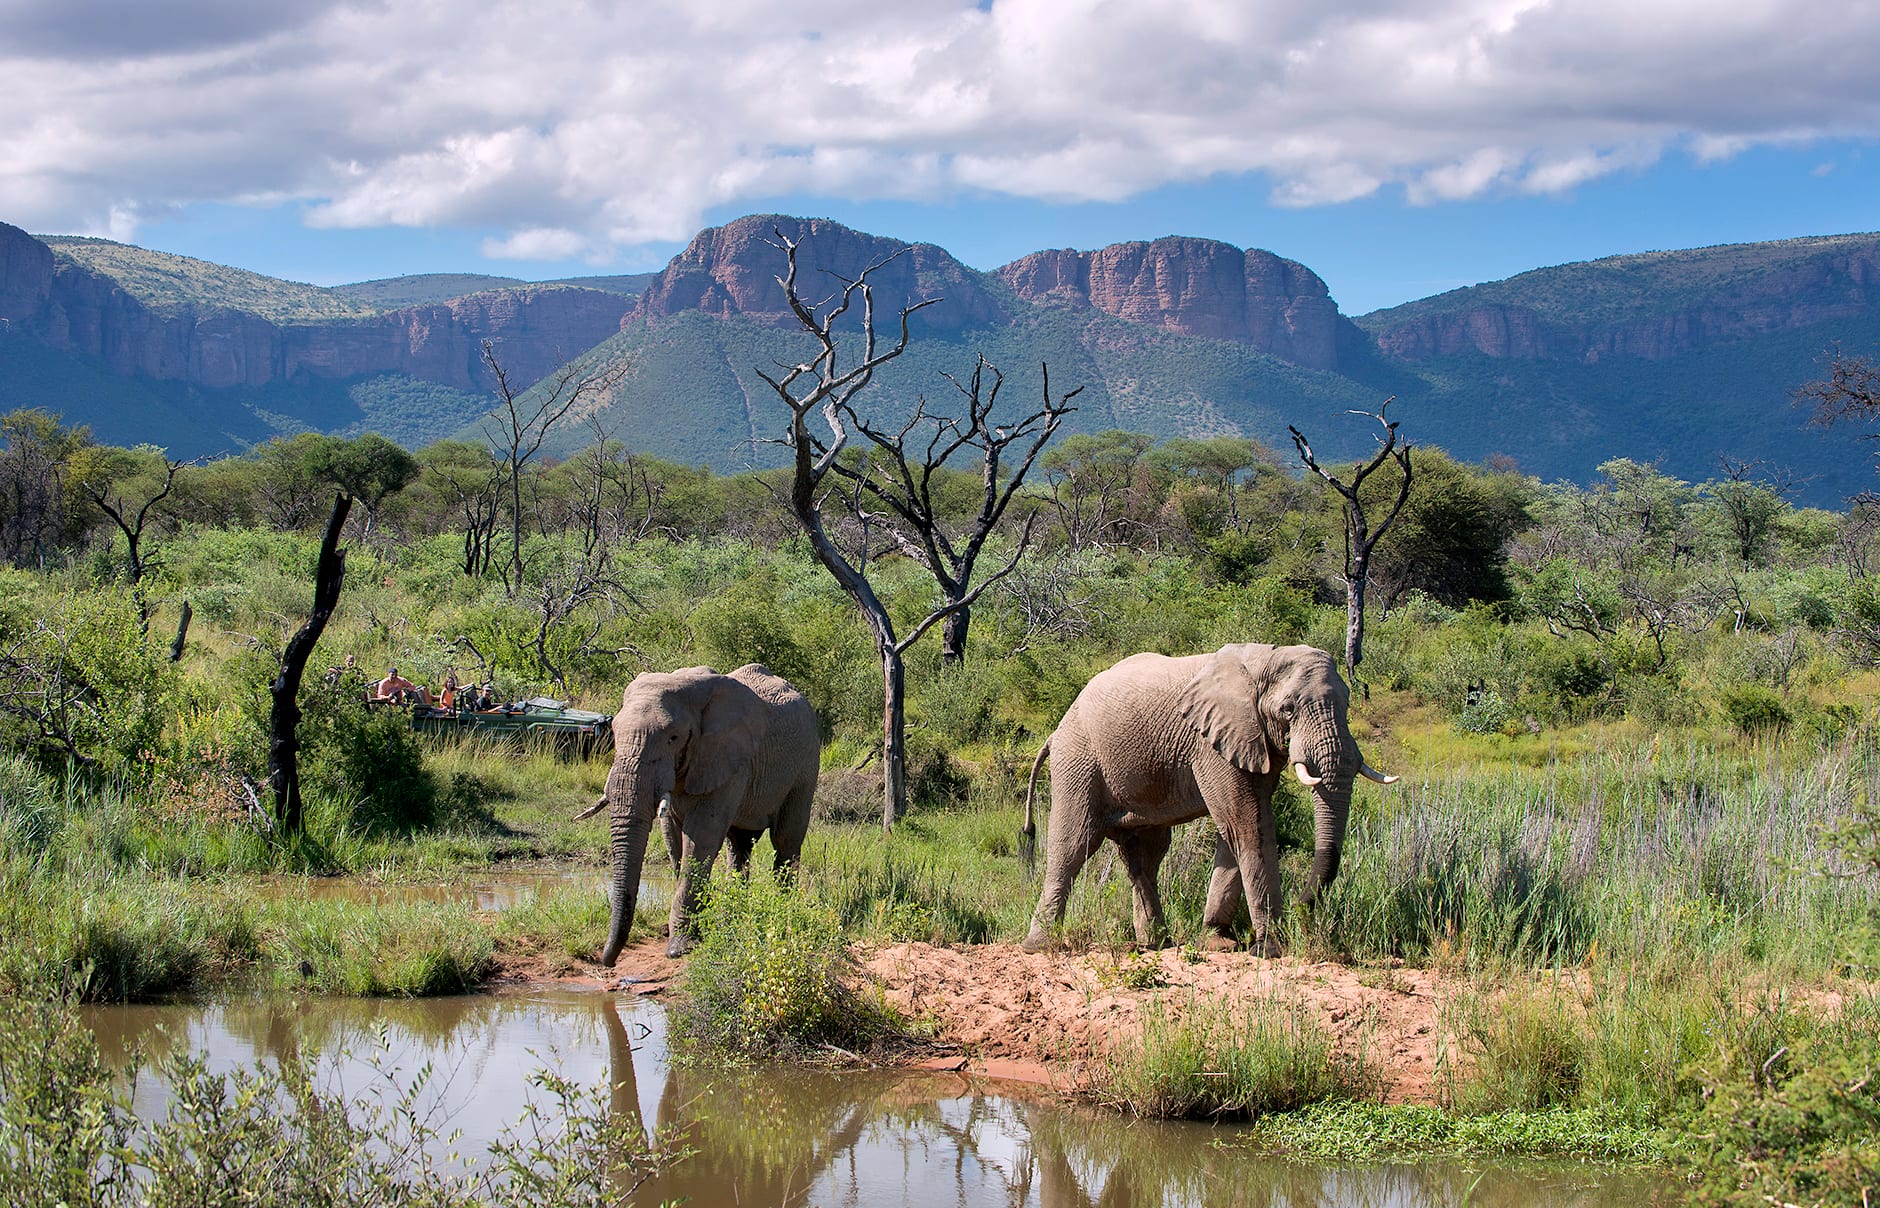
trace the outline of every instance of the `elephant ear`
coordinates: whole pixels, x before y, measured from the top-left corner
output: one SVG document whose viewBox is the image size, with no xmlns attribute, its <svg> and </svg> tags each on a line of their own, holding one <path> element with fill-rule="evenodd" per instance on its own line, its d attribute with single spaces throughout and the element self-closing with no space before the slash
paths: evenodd
<svg viewBox="0 0 1880 1208">
<path fill-rule="evenodd" d="M 748 774 L 767 725 L 768 715 L 764 702 L 748 686 L 727 677 L 718 678 L 702 712 L 699 732 L 688 745 L 682 776 L 684 792 L 696 796 L 715 792 L 738 776 Z"/>
<path fill-rule="evenodd" d="M 1205 659 L 1197 673 L 1179 690 L 1178 701 L 1185 716 L 1232 764 L 1250 773 L 1262 774 L 1270 771 L 1269 741 L 1257 701 L 1265 679 L 1263 668 L 1273 649 L 1269 646 L 1246 644 L 1228 646 Z"/>
</svg>

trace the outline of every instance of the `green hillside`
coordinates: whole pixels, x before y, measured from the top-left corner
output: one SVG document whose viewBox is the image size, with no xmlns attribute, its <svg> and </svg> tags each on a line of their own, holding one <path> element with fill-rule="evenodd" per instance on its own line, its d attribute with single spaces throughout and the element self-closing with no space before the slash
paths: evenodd
<svg viewBox="0 0 1880 1208">
<path fill-rule="evenodd" d="M 645 288 L 661 274 L 648 272 L 621 275 L 582 276 L 548 280 L 538 283 L 548 285 L 563 285 L 598 290 L 636 298 Z"/>
<path fill-rule="evenodd" d="M 862 401 L 884 417 L 903 414 L 923 392 L 938 412 L 948 407 L 954 391 L 945 374 L 965 379 L 980 352 L 1007 373 L 1001 412 L 1012 416 L 1038 408 L 1041 362 L 1050 364 L 1054 393 L 1084 386 L 1065 430 L 1093 432 L 1120 427 L 1162 436 L 1236 433 L 1283 445 L 1287 422 L 1317 427 L 1331 456 L 1357 451 L 1366 435 L 1356 425 L 1332 420 L 1349 407 L 1374 406 L 1378 399 L 1366 385 L 1335 374 L 1302 370 L 1239 344 L 1189 338 L 1124 322 L 1094 310 L 1015 304 L 1016 320 L 1010 326 L 916 336 L 905 354 L 882 371 Z M 602 424 L 629 446 L 665 458 L 727 470 L 783 464 L 786 451 L 768 442 L 783 428 L 784 411 L 756 370 L 807 356 L 810 347 L 799 333 L 747 317 L 719 318 L 689 311 L 656 323 L 636 320 L 600 348 L 604 354 L 629 358 L 635 368 L 600 413 Z M 550 451 L 567 453 L 592 439 L 589 428 L 570 424 L 561 430 Z M 473 439 L 481 427 L 472 423 L 461 435 Z"/>
<path fill-rule="evenodd" d="M 149 250 L 102 239 L 70 236 L 38 236 L 57 256 L 116 282 L 125 292 L 160 314 L 171 315 L 193 308 L 246 311 L 278 323 L 306 323 L 357 318 L 375 313 L 376 307 L 327 288 L 282 280 L 189 257 Z"/>
<path fill-rule="evenodd" d="M 1533 270 L 1499 281 L 1458 289 L 1356 318 L 1361 328 L 1374 332 L 1476 306 L 1498 304 L 1524 307 L 1551 322 L 1579 325 L 1623 322 L 1673 312 L 1725 295 L 1753 293 L 1759 279 L 1880 243 L 1880 234 L 1863 233 L 1624 255 Z"/>
<path fill-rule="evenodd" d="M 590 289 L 632 297 L 637 296 L 656 275 L 651 273 L 607 276 L 584 276 L 534 282 L 512 277 L 465 273 L 433 273 L 408 275 L 334 286 L 331 291 L 358 303 L 380 310 L 444 302 L 486 291 L 534 286 L 565 286 Z"/>
<path fill-rule="evenodd" d="M 466 273 L 434 273 L 409 275 L 333 286 L 331 291 L 377 311 L 441 302 L 488 290 L 523 286 L 527 283 L 518 278 Z"/>
</svg>

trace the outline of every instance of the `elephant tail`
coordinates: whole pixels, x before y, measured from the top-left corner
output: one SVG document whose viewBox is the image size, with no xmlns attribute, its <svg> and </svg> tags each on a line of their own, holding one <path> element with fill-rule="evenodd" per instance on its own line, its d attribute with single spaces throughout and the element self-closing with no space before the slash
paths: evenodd
<svg viewBox="0 0 1880 1208">
<path fill-rule="evenodd" d="M 1047 737 L 1035 758 L 1028 778 L 1024 821 L 1019 838 L 1019 856 L 1027 877 L 1035 870 L 1036 849 L 1036 831 L 1033 802 L 1038 774 L 1050 749 L 1051 735 Z"/>
</svg>

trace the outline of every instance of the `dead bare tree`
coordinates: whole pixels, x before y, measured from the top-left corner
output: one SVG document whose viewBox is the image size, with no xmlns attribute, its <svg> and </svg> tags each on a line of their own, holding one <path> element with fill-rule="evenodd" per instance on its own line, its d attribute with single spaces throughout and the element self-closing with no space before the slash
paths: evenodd
<svg viewBox="0 0 1880 1208">
<path fill-rule="evenodd" d="M 521 588 L 524 577 L 522 549 L 524 531 L 522 489 L 523 470 L 539 453 L 554 428 L 585 402 L 597 402 L 622 381 L 631 366 L 625 360 L 584 356 L 571 361 L 532 386 L 513 380 L 497 356 L 493 340 L 482 342 L 482 359 L 494 382 L 499 405 L 484 421 L 484 432 L 501 459 L 504 484 L 510 505 L 511 555 L 503 577 L 512 592 Z"/>
<path fill-rule="evenodd" d="M 963 662 L 971 616 L 969 596 L 978 559 L 1040 453 L 1075 407 L 1068 405 L 1082 388 L 1052 399 L 1047 365 L 1043 370 L 1043 400 L 1041 408 L 1011 425 L 995 425 L 991 419 L 1003 381 L 1003 374 L 980 355 L 966 383 L 947 376 L 965 401 L 965 416 L 932 415 L 923 396 L 905 424 L 893 431 L 874 426 L 845 408 L 846 420 L 874 446 L 867 459 L 855 464 L 840 460 L 832 463 L 833 472 L 852 480 L 861 494 L 885 507 L 899 523 L 887 526 L 900 551 L 927 568 L 940 589 L 946 612 L 942 627 L 942 661 L 953 666 Z M 969 450 L 978 457 L 980 484 L 978 513 L 955 534 L 936 499 L 936 481 L 955 455 Z M 1010 560 L 994 579 L 1010 573 L 1028 547 L 1035 515 L 1027 517 Z M 1023 452 L 1006 473 L 1006 452 L 1016 444 Z M 851 510 L 861 514 L 859 497 Z"/>
<path fill-rule="evenodd" d="M 875 641 L 883 675 L 883 827 L 888 830 L 906 806 L 905 691 L 904 654 L 919 637 L 957 611 L 970 607 L 980 593 L 1007 573 L 1002 570 L 931 611 L 902 635 L 866 575 L 867 539 L 860 556 L 852 559 L 832 536 L 824 511 L 830 496 L 846 484 L 852 504 L 841 513 L 873 521 L 861 508 L 863 476 L 837 472 L 858 423 L 852 401 L 869 385 L 878 369 L 903 354 L 909 343 L 909 317 L 940 299 L 928 298 L 898 308 L 898 333 L 890 345 L 880 339 L 870 276 L 903 252 L 870 262 L 852 279 L 834 276 L 840 288 L 819 302 L 806 301 L 798 284 L 798 243 L 777 230 L 774 245 L 785 255 L 786 272 L 778 278 L 794 316 L 813 341 L 813 355 L 806 361 L 759 373 L 791 413 L 783 443 L 792 450 L 792 473 L 785 502 L 805 533 L 818 560 L 856 605 Z M 845 360 L 840 354 L 837 327 L 858 303 L 862 309 L 853 339 L 859 343 L 859 354 Z M 818 413 L 827 429 L 827 436 L 809 427 Z"/>
<path fill-rule="evenodd" d="M 297 834 L 302 830 L 303 814 L 298 765 L 299 742 L 297 729 L 301 714 L 297 697 L 305 667 L 337 604 L 344 578 L 344 553 L 337 545 L 353 501 L 350 495 L 337 491 L 317 561 L 313 607 L 306 621 L 288 642 L 283 652 L 281 669 L 269 688 L 271 698 L 268 751 L 268 778 L 279 827 L 284 834 Z"/>
<path fill-rule="evenodd" d="M 1347 412 L 1374 420 L 1384 429 L 1376 455 L 1354 467 L 1349 484 L 1319 465 L 1304 435 L 1294 426 L 1288 428 L 1304 466 L 1329 484 L 1344 499 L 1344 579 L 1347 589 L 1348 618 L 1344 661 L 1348 678 L 1357 686 L 1357 667 L 1361 661 L 1366 592 L 1372 553 L 1377 543 L 1395 521 L 1408 499 L 1414 477 L 1408 442 L 1400 442 L 1397 422 L 1386 419 L 1386 410 L 1395 397 L 1386 399 L 1375 414 L 1354 410 Z M 1362 495 L 1365 482 L 1388 462 L 1395 465 L 1401 478 L 1395 498 L 1374 530 L 1370 525 Z"/>
</svg>

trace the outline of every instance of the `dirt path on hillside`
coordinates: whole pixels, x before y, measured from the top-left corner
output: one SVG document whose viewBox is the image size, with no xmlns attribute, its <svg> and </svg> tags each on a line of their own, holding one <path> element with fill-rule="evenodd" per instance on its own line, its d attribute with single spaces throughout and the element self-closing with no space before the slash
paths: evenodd
<svg viewBox="0 0 1880 1208">
<path fill-rule="evenodd" d="M 1178 1017 L 1197 1003 L 1237 1010 L 1271 1002 L 1308 1011 L 1330 1031 L 1341 1051 L 1362 1054 L 1381 1072 L 1388 1101 L 1431 1102 L 1444 1044 L 1438 999 L 1455 990 L 1429 969 L 1367 968 L 1213 952 L 1192 960 L 1175 950 L 1137 955 L 1098 952 L 1030 954 L 1010 942 L 958 947 L 905 943 L 856 950 L 859 963 L 892 1003 L 913 1017 L 934 1020 L 941 1056 L 916 1056 L 915 1065 L 1074 1089 L 1084 1084 L 1091 1065 L 1113 1046 L 1135 1039 L 1146 1011 L 1159 1010 Z M 552 969 L 525 958 L 503 959 L 499 982 L 575 984 L 666 998 L 684 965 L 664 955 L 665 940 L 649 937 L 626 948 L 612 971 L 584 962 Z"/>
</svg>

